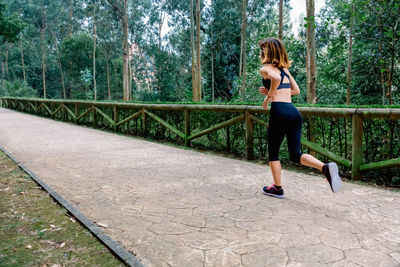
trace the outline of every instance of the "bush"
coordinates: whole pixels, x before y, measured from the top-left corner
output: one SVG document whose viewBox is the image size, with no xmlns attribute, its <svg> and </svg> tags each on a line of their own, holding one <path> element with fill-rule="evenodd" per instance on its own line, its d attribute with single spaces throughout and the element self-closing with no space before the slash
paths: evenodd
<svg viewBox="0 0 400 267">
<path fill-rule="evenodd" d="M 12 82 L 4 80 L 0 80 L 0 96 L 21 97 L 36 97 L 37 95 L 37 91 L 35 90 L 30 86 L 29 86 L 24 82 L 20 80 L 17 80 Z"/>
</svg>

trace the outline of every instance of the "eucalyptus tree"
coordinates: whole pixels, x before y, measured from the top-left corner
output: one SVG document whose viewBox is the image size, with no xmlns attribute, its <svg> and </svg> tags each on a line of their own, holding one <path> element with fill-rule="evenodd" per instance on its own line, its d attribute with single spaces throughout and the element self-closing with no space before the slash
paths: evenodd
<svg viewBox="0 0 400 267">
<path fill-rule="evenodd" d="M 316 93 L 316 68 L 315 33 L 315 0 L 306 0 L 307 20 L 307 60 L 306 64 L 307 68 L 307 102 L 311 104 L 315 104 L 317 100 Z"/>
<path fill-rule="evenodd" d="M 0 2 L 0 43 L 5 49 L 5 62 L 2 61 L 2 85 L 5 86 L 5 73 L 7 73 L 7 79 L 10 80 L 9 70 L 8 66 L 9 44 L 18 41 L 17 37 L 23 28 L 23 24 L 22 23 L 16 14 L 8 14 L 6 6 L 4 3 Z"/>
<path fill-rule="evenodd" d="M 131 89 L 129 86 L 129 54 L 128 31 L 128 0 L 107 0 L 108 4 L 110 5 L 112 9 L 115 13 L 117 19 L 120 20 L 122 26 L 123 40 L 122 46 L 123 54 L 123 74 L 122 72 L 123 80 L 123 100 L 126 101 L 131 100 Z"/>
<path fill-rule="evenodd" d="M 8 67 L 9 48 L 9 44 L 18 41 L 17 35 L 22 31 L 23 25 L 19 19 L 16 14 L 8 14 L 6 6 L 4 3 L 0 2 L 0 42 L 5 48 L 5 62 L 2 61 L 2 82 L 4 86 L 5 72 L 7 75 L 7 79 L 10 80 L 9 68 Z"/>
<path fill-rule="evenodd" d="M 283 0 L 279 0 L 279 31 L 278 35 L 279 39 L 283 40 L 283 14 L 284 6 L 283 2 L 284 2 Z"/>
<path fill-rule="evenodd" d="M 241 10 L 242 14 L 241 25 L 241 42 L 240 51 L 239 72 L 239 76 L 242 80 L 241 93 L 241 101 L 243 102 L 245 98 L 246 78 L 246 72 L 247 48 L 246 42 L 248 27 L 249 23 L 250 28 L 254 30 L 254 22 L 255 16 L 260 16 L 255 11 L 264 7 L 265 3 L 264 1 L 254 0 L 242 0 Z M 283 29 L 283 25 L 280 20 L 279 24 Z M 282 1 L 283 6 L 283 0 Z M 280 15 L 281 17 L 281 12 Z"/>
<path fill-rule="evenodd" d="M 97 5 L 96 4 L 96 0 L 94 0 L 92 1 L 93 19 L 93 80 L 94 98 L 95 102 L 97 99 L 97 95 L 96 78 L 96 38 L 97 40 L 96 33 L 96 9 Z"/>
<path fill-rule="evenodd" d="M 242 15 L 241 18 L 241 40 L 240 51 L 239 72 L 239 77 L 243 77 L 243 84 L 241 92 L 241 101 L 245 100 L 244 99 L 245 84 L 245 80 L 246 58 L 246 38 L 247 22 L 247 18 L 248 0 L 244 0 L 242 1 L 241 10 Z"/>
<path fill-rule="evenodd" d="M 195 0 L 196 2 L 196 31 L 196 87 L 194 101 L 197 102 L 201 102 L 201 90 L 202 85 L 201 68 L 201 53 L 200 49 L 201 37 L 200 29 L 201 19 L 201 15 L 200 0 Z"/>
<path fill-rule="evenodd" d="M 323 79 L 325 84 L 330 79 L 333 89 L 342 91 L 342 87 L 351 86 L 351 102 L 355 104 L 372 104 L 393 102 L 397 95 L 391 98 L 392 90 L 399 87 L 399 73 L 395 67 L 399 61 L 399 25 L 399 1 L 388 1 L 334 1 L 326 1 L 326 6 L 321 12 L 321 25 L 318 30 L 319 35 L 325 35 L 327 52 L 323 56 L 325 60 L 319 69 L 319 79 Z M 351 71 L 351 81 L 349 75 L 344 75 Z M 351 70 L 348 63 L 351 62 Z M 342 92 L 346 95 L 346 91 Z"/>
<path fill-rule="evenodd" d="M 364 34 L 358 37 L 359 38 L 372 42 L 378 45 L 381 56 L 380 62 L 382 66 L 380 72 L 386 76 L 382 76 L 382 80 L 385 80 L 387 85 L 386 94 L 389 104 L 393 104 L 392 87 L 396 78 L 398 78 L 398 71 L 396 74 L 396 67 L 399 63 L 400 51 L 400 1 L 396 0 L 390 0 L 386 1 L 378 0 L 372 0 L 368 1 L 360 1 L 358 11 L 363 12 L 361 16 L 360 26 L 365 29 L 375 34 L 370 35 Z M 382 91 L 382 100 L 384 95 Z M 362 32 L 358 32 L 359 35 Z"/>
<path fill-rule="evenodd" d="M 121 94 L 118 89 L 122 87 L 122 72 L 120 72 L 118 67 L 113 65 L 119 64 L 118 59 L 120 57 L 119 48 L 119 44 L 122 43 L 122 37 L 120 33 L 120 25 L 117 20 L 114 19 L 113 11 L 103 5 L 98 5 L 97 11 L 96 22 L 97 29 L 96 30 L 96 54 L 98 54 L 96 68 L 97 75 L 96 79 L 98 82 L 98 98 L 109 99 L 109 100 L 117 98 Z"/>
<path fill-rule="evenodd" d="M 69 85 L 67 88 L 67 98 L 91 98 L 91 93 L 88 89 L 87 84 L 87 79 L 91 79 L 88 75 L 89 71 L 92 66 L 92 51 L 93 45 L 91 36 L 89 34 L 81 32 L 65 38 L 63 40 L 60 44 L 60 57 L 69 81 Z"/>
<path fill-rule="evenodd" d="M 195 23 L 194 18 L 194 1 L 180 0 L 166 0 L 166 10 L 168 14 L 168 25 L 170 29 L 165 38 L 168 41 L 165 46 L 165 51 L 167 51 L 169 56 L 174 62 L 175 66 L 174 70 L 177 74 L 174 80 L 177 89 L 176 98 L 182 100 L 193 100 L 196 92 L 196 81 L 195 40 L 194 36 L 195 32 L 194 27 Z M 205 20 L 202 20 L 203 25 L 200 26 L 200 30 L 204 33 L 204 26 Z M 190 31 L 192 27 L 194 31 Z"/>
<path fill-rule="evenodd" d="M 33 63 L 33 65 L 28 67 L 34 68 L 30 72 L 31 79 L 29 79 L 35 89 L 39 89 L 38 86 L 39 78 L 35 75 L 41 75 L 41 95 L 46 98 L 47 97 L 46 76 L 46 56 L 48 51 L 46 30 L 47 24 L 48 7 L 51 3 L 45 0 L 41 0 L 34 4 L 29 1 L 9 1 L 10 8 L 19 13 L 21 19 L 27 26 L 23 33 L 22 39 L 28 39 L 31 50 L 23 56 L 21 60 L 26 58 L 28 59 L 27 63 L 30 65 Z M 23 53 L 23 45 L 29 43 L 22 40 L 22 44 L 20 46 L 21 57 Z M 33 57 L 31 56 L 35 53 L 40 55 L 40 67 L 36 64 L 39 58 L 37 56 Z M 40 74 L 35 71 L 40 68 Z M 23 73 L 25 68 L 25 60 L 24 63 Z"/>
<path fill-rule="evenodd" d="M 195 30 L 194 29 L 195 22 L 194 21 L 194 0 L 190 0 L 190 40 L 191 45 L 190 47 L 191 51 L 191 55 L 192 83 L 192 87 L 193 101 L 197 101 L 197 88 L 196 75 L 197 77 L 195 53 L 196 52 L 194 34 Z"/>
<path fill-rule="evenodd" d="M 246 46 L 246 56 L 249 60 L 246 60 L 246 82 L 244 98 L 245 101 L 259 101 L 260 97 L 258 93 L 258 87 L 262 85 L 260 82 L 259 67 L 260 69 L 260 52 L 258 42 L 263 39 L 270 37 L 278 37 L 279 33 L 279 6 L 277 2 L 269 1 L 249 1 L 248 10 L 248 31 L 247 29 L 248 40 Z M 284 32 L 288 32 L 283 37 L 286 46 L 291 59 L 295 59 L 292 67 L 297 69 L 294 73 L 292 70 L 292 76 L 300 77 L 297 72 L 297 70 L 301 70 L 304 64 L 301 60 L 304 46 L 290 34 L 292 25 L 289 23 L 282 24 Z M 283 13 L 284 21 L 290 21 L 290 12 L 291 8 L 288 1 L 283 1 L 285 13 Z M 243 87 L 243 78 L 236 78 L 234 82 L 237 94 L 240 95 L 240 100 L 242 99 L 241 95 L 241 91 Z M 234 93 L 233 100 L 238 100 Z"/>
<path fill-rule="evenodd" d="M 0 3 L 0 41 L 3 42 L 13 42 L 17 41 L 17 37 L 23 28 L 23 24 L 22 23 L 18 17 L 17 14 L 7 14 L 7 9 L 5 4 L 1 0 Z"/>
<path fill-rule="evenodd" d="M 213 65 L 212 71 L 209 67 L 204 70 L 205 86 L 207 88 L 214 87 L 214 91 L 215 99 L 220 101 L 223 99 L 230 99 L 234 93 L 234 83 L 239 75 L 239 70 L 241 35 L 241 0 L 215 0 L 210 7 L 205 10 L 205 16 L 213 19 L 208 19 L 209 23 L 206 28 L 205 50 L 205 55 L 204 62 L 206 66 L 210 66 L 212 61 Z"/>
<path fill-rule="evenodd" d="M 350 104 L 351 90 L 351 72 L 352 54 L 353 34 L 354 24 L 354 20 L 355 6 L 353 0 L 351 0 L 351 14 L 349 36 L 348 56 L 347 78 L 347 87 L 346 100 L 346 104 L 349 105 Z"/>
</svg>

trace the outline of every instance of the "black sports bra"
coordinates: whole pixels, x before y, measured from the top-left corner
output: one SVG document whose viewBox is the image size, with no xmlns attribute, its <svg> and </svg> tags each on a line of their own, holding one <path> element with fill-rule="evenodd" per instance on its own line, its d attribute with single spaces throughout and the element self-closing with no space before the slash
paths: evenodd
<svg viewBox="0 0 400 267">
<path fill-rule="evenodd" d="M 290 79 L 288 75 L 282 68 L 279 68 L 280 72 L 281 80 L 279 85 L 277 89 L 277 90 L 281 89 L 285 89 L 289 88 L 289 89 L 291 88 Z M 264 79 L 263 77 L 262 82 L 263 84 L 266 89 L 270 90 L 271 84 L 271 80 L 269 79 Z M 283 80 L 285 76 L 289 79 L 289 83 L 283 83 Z"/>
</svg>

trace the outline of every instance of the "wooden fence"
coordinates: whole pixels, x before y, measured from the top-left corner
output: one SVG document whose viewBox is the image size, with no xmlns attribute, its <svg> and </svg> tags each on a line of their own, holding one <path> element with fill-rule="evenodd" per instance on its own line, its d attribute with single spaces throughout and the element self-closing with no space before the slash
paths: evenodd
<svg viewBox="0 0 400 267">
<path fill-rule="evenodd" d="M 256 115 L 269 113 L 258 106 L 232 105 L 210 105 L 158 104 L 145 104 L 110 102 L 71 101 L 1 97 L 0 99 L 2 107 L 53 118 L 59 116 L 65 121 L 69 120 L 78 124 L 84 117 L 91 116 L 94 126 L 99 115 L 116 131 L 123 125 L 140 117 L 142 121 L 142 132 L 145 139 L 148 131 L 148 120 L 152 119 L 178 136 L 183 140 L 185 146 L 190 147 L 191 141 L 226 127 L 239 123 L 244 123 L 245 127 L 246 157 L 250 159 L 254 159 L 254 123 L 267 127 L 268 123 Z M 317 144 L 302 138 L 301 145 L 351 170 L 352 178 L 359 178 L 363 172 L 400 166 L 400 157 L 377 162 L 363 163 L 363 144 L 364 128 L 363 123 L 364 119 L 400 120 L 400 109 L 380 108 L 332 108 L 310 107 L 297 107 L 301 114 L 306 117 L 348 118 L 352 120 L 352 146 L 351 161 L 328 150 Z M 190 115 L 192 111 L 224 112 L 233 113 L 238 115 L 230 119 L 203 130 L 197 130 L 192 133 Z M 155 114 L 156 110 L 161 110 L 166 112 L 175 111 L 183 112 L 184 124 L 183 132 Z M 119 111 L 129 109 L 138 110 L 138 111 L 120 120 Z M 107 108 L 112 110 L 112 116 L 107 115 L 102 109 Z"/>
</svg>

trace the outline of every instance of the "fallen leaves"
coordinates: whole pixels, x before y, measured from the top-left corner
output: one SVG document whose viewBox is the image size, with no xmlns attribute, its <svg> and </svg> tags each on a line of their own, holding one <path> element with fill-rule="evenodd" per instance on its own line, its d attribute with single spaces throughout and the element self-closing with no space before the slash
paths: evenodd
<svg viewBox="0 0 400 267">
<path fill-rule="evenodd" d="M 26 247 L 26 249 L 31 249 L 32 247 L 29 243 Z"/>
<path fill-rule="evenodd" d="M 56 243 L 49 240 L 45 240 L 46 243 L 52 246 L 54 246 Z"/>
<path fill-rule="evenodd" d="M 108 227 L 108 225 L 104 223 L 96 222 L 97 225 L 101 227 L 106 228 Z"/>
</svg>

